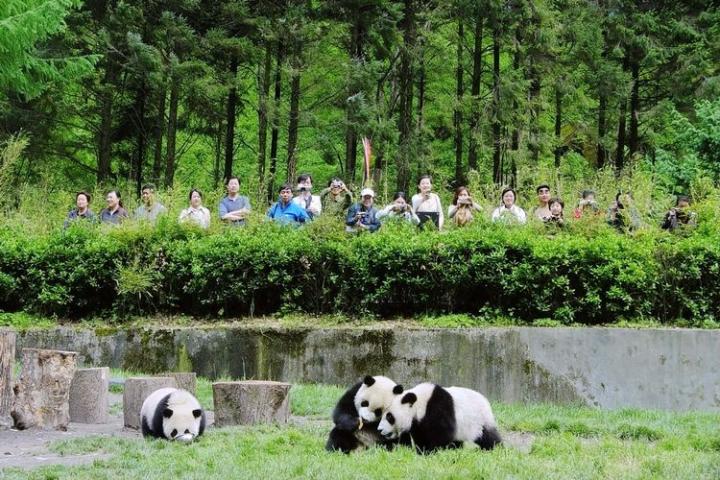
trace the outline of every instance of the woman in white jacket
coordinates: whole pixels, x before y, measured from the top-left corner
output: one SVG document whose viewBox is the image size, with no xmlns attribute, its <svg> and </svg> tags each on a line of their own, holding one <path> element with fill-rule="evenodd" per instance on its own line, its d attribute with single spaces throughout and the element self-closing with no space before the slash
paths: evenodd
<svg viewBox="0 0 720 480">
<path fill-rule="evenodd" d="M 492 214 L 492 221 L 495 222 L 525 224 L 527 220 L 526 213 L 519 207 L 515 205 L 516 195 L 515 191 L 511 188 L 505 188 L 502 192 L 501 197 L 502 201 L 502 205 L 495 209 Z"/>
<path fill-rule="evenodd" d="M 438 195 L 432 192 L 432 187 L 431 178 L 428 174 L 421 177 L 418 185 L 420 192 L 412 197 L 411 201 L 412 207 L 419 219 L 421 228 L 427 222 L 433 223 L 438 230 L 442 230 L 444 222 L 444 217 L 441 203 Z"/>
</svg>

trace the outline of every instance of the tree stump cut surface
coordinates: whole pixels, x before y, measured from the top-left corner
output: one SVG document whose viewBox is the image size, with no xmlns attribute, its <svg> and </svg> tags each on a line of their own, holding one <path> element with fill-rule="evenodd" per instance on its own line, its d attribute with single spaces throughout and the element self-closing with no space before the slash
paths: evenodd
<svg viewBox="0 0 720 480">
<path fill-rule="evenodd" d="M 11 413 L 16 428 L 21 429 L 34 428 L 66 430 L 70 420 L 69 409 L 69 399 L 70 387 L 76 368 L 77 352 L 25 348 L 22 352 L 22 370 L 20 380 L 14 389 L 15 396 Z"/>
<path fill-rule="evenodd" d="M 262 423 L 287 423 L 289 416 L 289 393 L 291 385 L 287 383 L 268 381 L 239 381 L 235 382 L 218 382 L 213 384 L 213 390 L 215 414 L 215 425 L 220 427 L 234 425 L 252 425 Z"/>
<path fill-rule="evenodd" d="M 132 377 L 125 380 L 123 396 L 124 426 L 135 429 L 140 429 L 140 415 L 143 402 L 150 394 L 159 389 L 168 387 L 173 388 L 177 388 L 177 384 L 175 378 L 169 377 Z"/>
<path fill-rule="evenodd" d="M 100 424 L 109 422 L 109 399 L 108 395 L 110 371 L 108 367 L 90 368 L 76 370 L 70 389 L 69 404 L 71 422 L 91 424 Z"/>
<path fill-rule="evenodd" d="M 12 381 L 16 336 L 14 332 L 8 329 L 0 329 L 0 429 L 6 429 L 13 426 L 13 420 L 11 416 L 12 403 L 14 395 Z"/>
</svg>

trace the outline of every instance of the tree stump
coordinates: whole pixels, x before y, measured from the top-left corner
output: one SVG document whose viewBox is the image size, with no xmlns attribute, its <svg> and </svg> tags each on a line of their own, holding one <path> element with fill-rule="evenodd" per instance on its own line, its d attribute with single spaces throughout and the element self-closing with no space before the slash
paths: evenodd
<svg viewBox="0 0 720 480">
<path fill-rule="evenodd" d="M 183 389 L 189 392 L 194 395 L 196 395 L 196 391 L 197 379 L 196 373 L 192 372 L 167 372 L 158 376 L 164 377 L 171 377 L 176 380 L 177 388 Z"/>
<path fill-rule="evenodd" d="M 123 396 L 124 426 L 135 429 L 140 429 L 140 415 L 143 402 L 150 394 L 159 389 L 168 387 L 177 388 L 177 384 L 175 379 L 171 377 L 134 377 L 125 379 Z"/>
<path fill-rule="evenodd" d="M 77 423 L 96 424 L 107 423 L 109 406 L 108 395 L 110 371 L 108 367 L 90 368 L 76 370 L 70 389 L 69 406 L 70 420 Z"/>
<path fill-rule="evenodd" d="M 268 381 L 239 381 L 235 382 L 218 382 L 213 384 L 215 426 L 250 425 L 261 423 L 287 423 L 289 416 L 289 392 L 291 385 L 287 383 Z"/>
<path fill-rule="evenodd" d="M 13 368 L 15 353 L 15 346 L 16 336 L 14 332 L 8 329 L 0 329 L 0 429 L 6 429 L 13 426 L 13 421 L 11 414 L 12 401 L 14 396 L 12 385 Z"/>
<path fill-rule="evenodd" d="M 15 396 L 11 413 L 16 428 L 21 429 L 34 428 L 66 430 L 70 419 L 69 412 L 69 399 L 70 387 L 76 368 L 77 352 L 23 348 L 22 353 L 22 371 L 19 383 L 14 388 Z"/>
</svg>

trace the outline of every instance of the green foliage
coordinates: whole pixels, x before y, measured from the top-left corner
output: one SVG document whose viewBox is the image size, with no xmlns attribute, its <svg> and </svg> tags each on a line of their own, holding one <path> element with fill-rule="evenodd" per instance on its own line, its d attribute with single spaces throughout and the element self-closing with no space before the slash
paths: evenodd
<svg viewBox="0 0 720 480">
<path fill-rule="evenodd" d="M 549 231 L 542 225 L 510 228 L 478 221 L 472 227 L 439 233 L 421 232 L 404 225 L 387 225 L 376 234 L 347 237 L 338 224 L 322 223 L 298 230 L 255 221 L 250 227 L 203 232 L 165 219 L 156 227 L 133 223 L 109 230 L 80 224 L 48 234 L 19 236 L 17 230 L 7 229 L 0 233 L 0 280 L 4 286 L 0 309 L 72 317 L 86 317 L 114 312 L 119 315 L 154 312 L 236 317 L 284 311 L 386 317 L 452 314 L 429 321 L 428 326 L 470 326 L 484 323 L 484 318 L 507 318 L 530 322 L 539 318 L 538 325 L 577 324 L 607 324 L 653 318 L 665 323 L 683 321 L 683 325 L 710 326 L 720 315 L 720 233 L 714 223 L 713 203 L 698 205 L 704 221 L 693 234 L 673 235 L 647 228 L 632 236 L 621 235 L 591 218 L 570 225 L 563 231 Z"/>
</svg>

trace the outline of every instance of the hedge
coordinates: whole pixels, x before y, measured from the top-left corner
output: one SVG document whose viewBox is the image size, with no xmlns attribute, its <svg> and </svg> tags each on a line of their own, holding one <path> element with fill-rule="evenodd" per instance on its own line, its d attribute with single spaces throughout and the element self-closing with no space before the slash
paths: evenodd
<svg viewBox="0 0 720 480">
<path fill-rule="evenodd" d="M 138 225 L 112 229 L 74 227 L 66 231 L 28 237 L 12 230 L 0 232 L 0 309 L 71 318 L 107 315 L 182 313 L 209 317 L 258 315 L 291 310 L 315 314 L 338 313 L 384 317 L 413 316 L 431 313 L 462 313 L 507 316 L 529 322 L 541 318 L 553 318 L 564 323 L 609 324 L 625 319 L 653 318 L 670 324 L 681 318 L 695 324 L 718 318 L 720 303 L 720 238 L 712 231 L 680 238 L 656 231 L 629 237 L 602 228 L 589 234 L 545 231 L 539 228 L 514 228 L 483 224 L 473 228 L 436 233 L 401 227 L 381 229 L 378 233 L 352 237 L 325 227 L 294 230 L 269 224 L 206 233 L 167 222 L 156 228 Z"/>
</svg>

